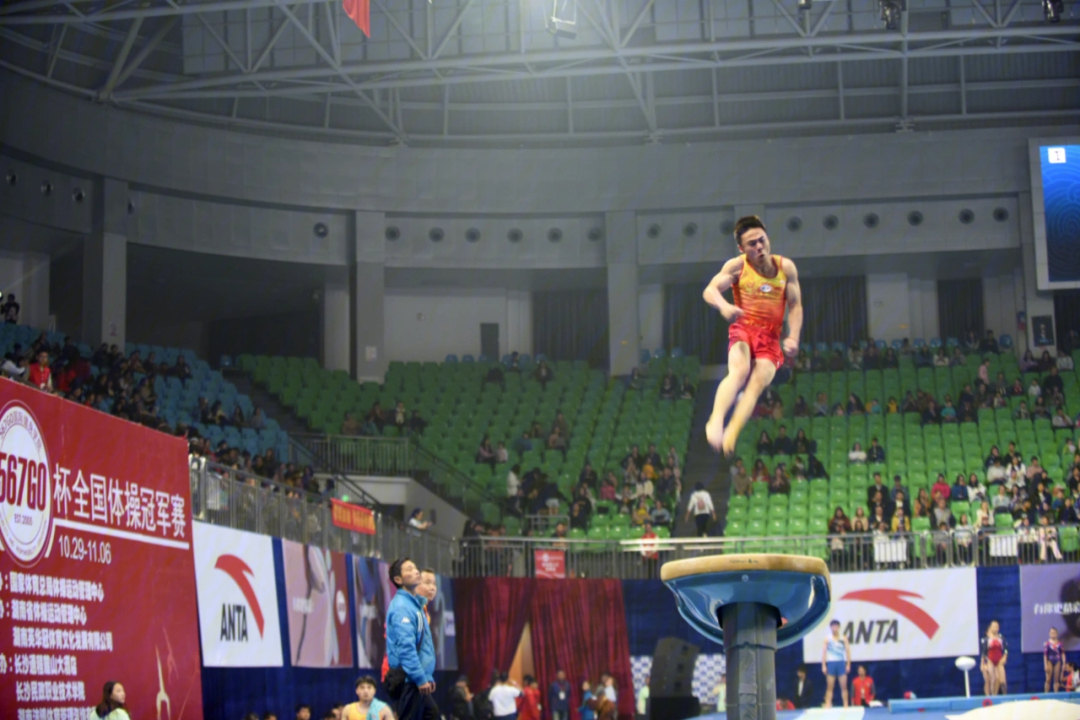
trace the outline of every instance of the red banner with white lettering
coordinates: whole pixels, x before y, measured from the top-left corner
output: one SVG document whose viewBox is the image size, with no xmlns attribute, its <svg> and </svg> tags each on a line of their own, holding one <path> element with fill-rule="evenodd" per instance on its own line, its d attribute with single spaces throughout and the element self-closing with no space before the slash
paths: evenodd
<svg viewBox="0 0 1080 720">
<path fill-rule="evenodd" d="M 375 524 L 373 511 L 368 508 L 332 499 L 332 521 L 335 526 L 364 534 L 375 535 Z"/>
<path fill-rule="evenodd" d="M 535 570 L 535 577 L 545 579 L 565 579 L 566 573 L 565 551 L 557 550 L 534 550 Z"/>
<path fill-rule="evenodd" d="M 85 720 L 88 707 L 100 702 L 105 681 L 116 680 L 125 687 L 127 706 L 133 718 L 202 719 L 202 698 L 196 609 L 187 449 L 183 440 L 5 380 L 0 380 L 0 610 L 0 705 L 18 720 Z"/>
</svg>

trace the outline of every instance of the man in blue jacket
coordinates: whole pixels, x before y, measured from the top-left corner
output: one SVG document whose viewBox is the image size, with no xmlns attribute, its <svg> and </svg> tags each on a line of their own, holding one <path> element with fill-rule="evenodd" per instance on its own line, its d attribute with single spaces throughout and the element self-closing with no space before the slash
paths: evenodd
<svg viewBox="0 0 1080 720">
<path fill-rule="evenodd" d="M 398 590 L 390 603 L 386 624 L 388 665 L 391 671 L 400 670 L 405 676 L 396 705 L 397 717 L 401 720 L 438 720 L 440 714 L 432 694 L 435 690 L 434 673 L 436 662 L 432 636 L 424 614 L 426 599 L 418 595 L 416 591 L 421 582 L 421 574 L 414 562 L 406 558 L 400 558 L 389 567 L 389 577 Z"/>
<path fill-rule="evenodd" d="M 569 714 L 571 687 L 566 677 L 566 673 L 561 669 L 557 671 L 556 680 L 550 685 L 548 695 L 548 707 L 550 708 L 552 720 L 569 720 Z"/>
</svg>

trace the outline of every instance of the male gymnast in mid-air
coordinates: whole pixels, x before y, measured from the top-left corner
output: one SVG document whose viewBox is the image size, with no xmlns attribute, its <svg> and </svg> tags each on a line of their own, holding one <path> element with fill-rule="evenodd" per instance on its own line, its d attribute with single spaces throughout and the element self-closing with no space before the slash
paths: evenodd
<svg viewBox="0 0 1080 720">
<path fill-rule="evenodd" d="M 798 351 L 803 318 L 800 289 L 795 264 L 788 258 L 772 254 L 764 223 L 756 216 L 745 216 L 736 221 L 734 234 L 741 255 L 728 261 L 702 293 L 705 301 L 718 309 L 729 323 L 728 373 L 716 392 L 713 410 L 705 429 L 710 445 L 730 458 L 734 453 L 738 435 L 751 415 L 762 392 L 772 381 L 776 372 L 784 363 L 784 355 L 794 357 Z M 734 403 L 736 408 L 726 429 L 723 421 Z M 722 294 L 731 288 L 734 302 L 729 302 Z M 787 336 L 780 340 L 787 310 Z M 745 390 L 736 405 L 735 400 L 740 390 Z"/>
</svg>

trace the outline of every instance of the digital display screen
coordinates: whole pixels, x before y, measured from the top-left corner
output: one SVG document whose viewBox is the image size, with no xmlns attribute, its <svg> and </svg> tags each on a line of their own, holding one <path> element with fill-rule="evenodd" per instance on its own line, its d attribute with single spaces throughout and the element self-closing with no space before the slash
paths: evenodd
<svg viewBox="0 0 1080 720">
<path fill-rule="evenodd" d="M 1045 219 L 1047 270 L 1049 282 L 1080 281 L 1080 145 L 1052 145 L 1039 148 Z"/>
</svg>

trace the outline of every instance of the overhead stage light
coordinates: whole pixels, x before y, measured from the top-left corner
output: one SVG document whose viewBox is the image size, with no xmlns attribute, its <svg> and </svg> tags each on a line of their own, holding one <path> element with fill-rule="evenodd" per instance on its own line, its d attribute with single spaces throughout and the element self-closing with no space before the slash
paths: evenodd
<svg viewBox="0 0 1080 720">
<path fill-rule="evenodd" d="M 887 30 L 893 31 L 898 30 L 900 26 L 902 13 L 907 11 L 907 4 L 906 0 L 879 0 L 880 15 L 885 24 Z"/>
<path fill-rule="evenodd" d="M 577 24 L 577 0 L 552 0 L 553 8 L 550 16 L 545 19 L 545 25 L 548 32 L 558 37 L 570 39 L 576 39 L 578 33 Z"/>
<path fill-rule="evenodd" d="M 1046 21 L 1052 23 L 1056 23 L 1060 22 L 1061 17 L 1064 12 L 1064 4 L 1063 0 L 1042 0 L 1043 11 Z"/>
<path fill-rule="evenodd" d="M 812 6 L 812 0 L 798 0 L 798 9 L 801 11 L 807 11 L 811 10 Z"/>
</svg>

